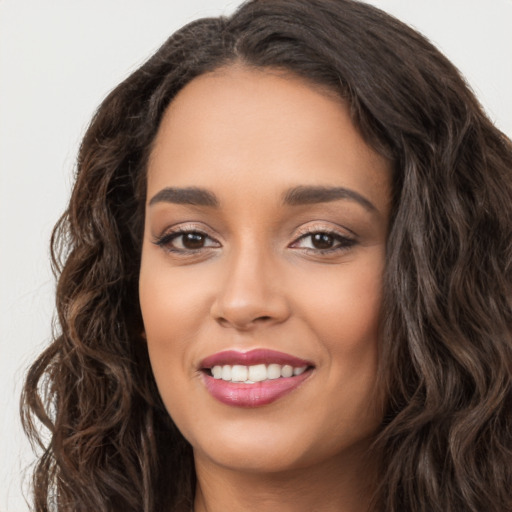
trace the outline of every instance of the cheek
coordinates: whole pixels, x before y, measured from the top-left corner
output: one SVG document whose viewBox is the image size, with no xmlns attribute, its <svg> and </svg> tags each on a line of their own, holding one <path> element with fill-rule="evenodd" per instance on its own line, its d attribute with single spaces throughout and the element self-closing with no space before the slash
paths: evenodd
<svg viewBox="0 0 512 512">
<path fill-rule="evenodd" d="M 154 254 L 151 248 L 146 250 L 142 262 L 139 283 L 139 294 L 143 319 L 148 340 L 160 345 L 168 346 L 170 350 L 177 350 L 175 342 L 184 342 L 184 338 L 193 338 L 200 325 L 199 318 L 204 318 L 205 300 L 205 276 L 197 272 L 180 271 L 172 268 L 160 254 Z"/>
<path fill-rule="evenodd" d="M 195 310 L 197 306 L 187 293 L 176 293 L 175 283 L 171 284 L 167 278 L 158 277 L 154 266 L 148 271 L 142 269 L 140 283 L 140 298 L 149 356 L 152 370 L 160 395 L 169 413 L 175 421 L 180 419 L 184 411 L 188 410 L 187 417 L 195 414 L 194 410 L 189 408 L 185 399 L 190 393 L 189 387 L 193 373 L 188 348 L 190 339 L 195 336 L 196 324 L 193 319 L 197 316 Z M 187 315 L 183 312 L 188 310 Z"/>
<path fill-rule="evenodd" d="M 338 274 L 327 281 L 322 293 L 316 293 L 312 300 L 310 307 L 315 316 L 311 321 L 316 331 L 317 338 L 322 340 L 322 348 L 324 352 L 327 372 L 325 390 L 331 396 L 336 397 L 326 417 L 319 414 L 335 444 L 340 441 L 338 431 L 343 431 L 344 436 L 356 438 L 371 434 L 380 424 L 382 416 L 381 397 L 376 394 L 376 381 L 378 364 L 383 266 L 380 256 L 372 264 L 360 265 L 356 268 L 346 269 L 340 268 Z"/>
<path fill-rule="evenodd" d="M 381 421 L 381 397 L 376 395 L 376 381 L 378 362 L 382 292 L 382 277 L 384 266 L 384 256 L 376 251 L 372 256 L 354 265 L 341 266 L 334 271 L 329 279 L 311 280 L 305 284 L 308 290 L 308 304 L 304 303 L 304 311 L 308 312 L 309 325 L 314 331 L 315 339 L 320 340 L 319 349 L 322 353 L 326 371 L 325 391 L 333 396 L 338 396 L 338 405 L 331 410 L 332 415 L 323 419 L 335 432 L 340 422 L 362 429 L 366 422 L 370 432 Z"/>
<path fill-rule="evenodd" d="M 326 340 L 327 348 L 332 355 L 343 354 L 356 356 L 376 347 L 378 337 L 382 295 L 383 256 L 378 251 L 367 258 L 353 265 L 341 266 L 335 269 L 328 269 L 330 276 L 312 276 L 303 284 L 304 288 L 309 293 L 303 295 L 305 299 L 303 306 L 320 339 Z"/>
<path fill-rule="evenodd" d="M 197 303 L 194 299 L 194 286 L 183 286 L 176 283 L 176 278 L 165 263 L 165 259 L 154 254 L 153 248 L 149 247 L 144 249 L 139 281 L 139 296 L 149 354 L 154 375 L 163 398 L 165 394 L 165 386 L 172 388 L 171 383 L 176 380 L 186 364 L 186 341 L 194 334 Z"/>
<path fill-rule="evenodd" d="M 172 268 L 162 254 L 149 247 L 144 248 L 139 281 L 139 296 L 151 366 L 159 392 L 169 412 L 176 421 L 187 410 L 187 416 L 194 416 L 196 412 L 185 399 L 190 392 L 189 386 L 200 386 L 196 365 L 198 356 L 196 341 L 206 337 L 204 332 L 208 313 L 212 286 L 210 272 L 206 269 L 193 269 L 187 270 L 182 267 Z"/>
</svg>

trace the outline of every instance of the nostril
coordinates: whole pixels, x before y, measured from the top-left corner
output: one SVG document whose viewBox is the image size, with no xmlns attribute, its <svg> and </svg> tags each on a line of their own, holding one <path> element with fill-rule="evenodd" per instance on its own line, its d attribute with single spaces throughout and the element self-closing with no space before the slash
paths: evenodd
<svg viewBox="0 0 512 512">
<path fill-rule="evenodd" d="M 271 317 L 267 315 L 263 316 L 261 316 L 256 318 L 255 321 L 267 321 L 271 319 Z"/>
<path fill-rule="evenodd" d="M 249 320 L 245 319 L 242 321 L 236 319 L 232 319 L 231 321 L 226 318 L 222 317 L 217 318 L 217 322 L 223 327 L 228 327 L 233 326 L 237 328 L 242 330 L 249 329 L 260 323 L 264 323 L 272 321 L 273 316 L 267 315 L 262 315 Z"/>
<path fill-rule="evenodd" d="M 228 327 L 230 326 L 230 322 L 224 318 L 223 319 L 222 317 L 217 319 L 218 323 L 223 327 Z"/>
</svg>

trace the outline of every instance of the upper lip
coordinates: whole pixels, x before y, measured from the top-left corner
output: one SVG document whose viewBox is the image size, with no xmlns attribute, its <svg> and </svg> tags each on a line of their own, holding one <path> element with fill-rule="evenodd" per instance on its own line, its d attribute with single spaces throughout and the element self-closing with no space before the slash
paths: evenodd
<svg viewBox="0 0 512 512">
<path fill-rule="evenodd" d="M 269 349 L 256 349 L 244 352 L 235 350 L 228 350 L 216 353 L 207 357 L 200 362 L 200 369 L 208 369 L 218 365 L 241 365 L 248 366 L 260 364 L 272 364 L 289 365 L 295 367 L 313 366 L 312 362 L 285 353 Z"/>
</svg>

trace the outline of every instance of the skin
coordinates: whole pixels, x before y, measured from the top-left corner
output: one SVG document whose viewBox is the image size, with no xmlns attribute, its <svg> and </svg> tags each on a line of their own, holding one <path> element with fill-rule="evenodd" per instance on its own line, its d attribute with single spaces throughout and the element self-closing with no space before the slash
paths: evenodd
<svg viewBox="0 0 512 512">
<path fill-rule="evenodd" d="M 157 135 L 148 168 L 146 219 L 140 275 L 140 299 L 152 368 L 161 396 L 172 418 L 193 447 L 197 474 L 196 511 L 364 511 L 375 476 L 375 461 L 364 456 L 382 417 L 381 397 L 375 390 L 378 353 L 382 279 L 390 204 L 390 163 L 369 148 L 351 122 L 346 105 L 331 93 L 277 70 L 254 70 L 235 65 L 196 78 L 178 93 L 166 112 Z M 225 350 L 246 351 L 257 348 L 270 348 L 314 362 L 314 371 L 296 390 L 270 404 L 254 408 L 240 408 L 220 403 L 206 391 L 199 362 L 207 356 Z M 344 187 L 361 195 L 372 207 L 351 198 L 292 205 L 282 203 L 288 189 L 299 186 Z M 164 200 L 150 200 L 165 188 L 200 187 L 216 195 L 218 205 L 177 204 Z M 203 233 L 193 251 L 184 236 L 165 237 L 179 229 Z M 311 233 L 335 233 L 326 239 L 332 250 L 324 253 L 314 242 Z"/>
</svg>

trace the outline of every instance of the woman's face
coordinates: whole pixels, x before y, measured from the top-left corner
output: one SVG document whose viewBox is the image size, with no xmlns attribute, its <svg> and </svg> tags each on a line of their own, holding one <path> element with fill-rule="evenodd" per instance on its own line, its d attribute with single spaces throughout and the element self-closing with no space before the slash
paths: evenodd
<svg viewBox="0 0 512 512">
<path fill-rule="evenodd" d="M 390 200 L 390 164 L 369 148 L 355 129 L 341 100 L 292 76 L 278 72 L 232 67 L 196 78 L 181 91 L 169 107 L 159 129 L 149 163 L 145 228 L 140 276 L 140 299 L 149 353 L 156 382 L 168 412 L 193 447 L 196 461 L 240 470 L 275 471 L 305 467 L 339 458 L 365 443 L 383 417 L 375 389 L 379 336 L 379 317 Z"/>
</svg>

